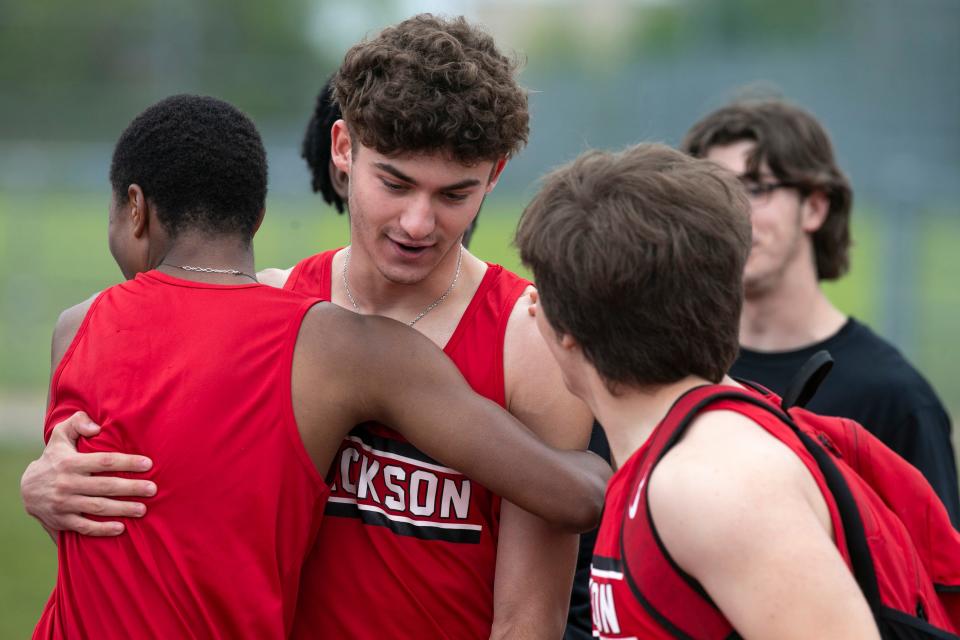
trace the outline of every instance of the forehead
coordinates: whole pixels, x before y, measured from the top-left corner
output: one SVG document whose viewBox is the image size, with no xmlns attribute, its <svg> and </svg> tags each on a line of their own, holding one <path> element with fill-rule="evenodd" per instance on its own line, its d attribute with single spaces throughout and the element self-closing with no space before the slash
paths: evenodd
<svg viewBox="0 0 960 640">
<path fill-rule="evenodd" d="M 711 146 L 707 151 L 705 158 L 714 162 L 738 175 L 741 175 L 746 172 L 749 156 L 756 146 L 754 141 L 748 139 L 746 140 L 741 140 L 728 144 Z"/>
<path fill-rule="evenodd" d="M 439 187 L 473 179 L 485 184 L 490 176 L 494 165 L 494 161 L 483 161 L 473 164 L 465 164 L 454 158 L 444 151 L 406 153 L 386 155 L 366 146 L 359 145 L 356 161 L 374 170 L 382 170 L 384 166 L 392 168 L 421 185 Z"/>
<path fill-rule="evenodd" d="M 712 161 L 740 177 L 750 173 L 750 157 L 757 147 L 756 142 L 749 139 L 744 139 L 732 143 L 712 146 L 706 151 L 705 159 Z M 774 174 L 766 161 L 762 159 L 755 169 L 759 175 L 769 177 Z"/>
</svg>

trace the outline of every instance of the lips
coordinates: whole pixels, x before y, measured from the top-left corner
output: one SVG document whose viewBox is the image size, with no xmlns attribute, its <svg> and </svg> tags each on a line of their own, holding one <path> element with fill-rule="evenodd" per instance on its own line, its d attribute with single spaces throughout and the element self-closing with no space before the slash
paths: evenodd
<svg viewBox="0 0 960 640">
<path fill-rule="evenodd" d="M 423 244 L 403 242 L 391 239 L 390 238 L 392 244 L 403 254 L 411 256 L 417 256 L 423 254 L 425 251 L 433 246 L 432 244 Z"/>
</svg>

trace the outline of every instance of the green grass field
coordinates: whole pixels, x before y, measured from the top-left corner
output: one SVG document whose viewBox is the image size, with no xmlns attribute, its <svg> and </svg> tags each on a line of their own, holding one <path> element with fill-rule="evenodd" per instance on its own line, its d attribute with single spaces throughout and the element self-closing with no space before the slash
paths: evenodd
<svg viewBox="0 0 960 640">
<path fill-rule="evenodd" d="M 49 373 L 49 339 L 59 311 L 118 281 L 121 277 L 106 248 L 106 196 L 61 194 L 38 196 L 0 194 L 0 395 L 0 402 L 21 402 L 41 406 Z M 52 585 L 56 570 L 55 548 L 19 504 L 18 481 L 24 466 L 38 453 L 40 425 L 24 425 L 35 437 L 29 442 L 9 436 L 18 425 L 0 423 L 0 638 L 26 637 L 30 633 Z M 960 218 L 930 218 L 921 225 L 917 267 L 919 307 L 915 310 L 916 334 L 915 362 L 934 384 L 956 417 L 960 408 L 960 380 L 955 375 L 960 346 L 953 338 L 960 300 L 956 284 L 960 279 L 960 258 L 955 249 L 960 239 Z M 288 199 L 271 198 L 268 216 L 255 242 L 258 267 L 288 267 L 304 256 L 347 243 L 347 220 L 326 208 L 315 198 Z M 828 293 L 846 312 L 877 325 L 881 298 L 878 273 L 883 264 L 885 232 L 864 216 L 857 216 L 852 273 L 842 281 L 828 287 Z M 510 242 L 520 209 L 518 201 L 493 200 L 486 205 L 471 249 L 479 256 L 523 273 Z M 0 420 L 10 420 L 11 413 L 0 407 Z"/>
</svg>

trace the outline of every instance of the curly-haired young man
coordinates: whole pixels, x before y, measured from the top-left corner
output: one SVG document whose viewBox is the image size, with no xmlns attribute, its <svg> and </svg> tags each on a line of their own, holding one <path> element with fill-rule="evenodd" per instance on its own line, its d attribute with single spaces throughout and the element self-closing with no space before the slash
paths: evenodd
<svg viewBox="0 0 960 640">
<path fill-rule="evenodd" d="M 350 49 L 332 83 L 343 117 L 331 129 L 333 162 L 348 178 L 351 246 L 305 259 L 290 270 L 265 270 L 260 281 L 330 300 L 357 313 L 383 315 L 413 326 L 445 351 L 477 392 L 504 407 L 547 442 L 561 448 L 584 449 L 593 420 L 587 407 L 564 388 L 559 370 L 528 312 L 530 283 L 496 265 L 479 260 L 463 248 L 460 240 L 509 160 L 528 140 L 527 94 L 516 82 L 516 64 L 498 50 L 491 36 L 464 21 L 419 14 Z M 578 536 L 561 532 L 417 450 L 387 426 L 369 423 L 358 426 L 343 443 L 329 478 L 332 492 L 314 551 L 305 568 L 294 636 L 325 638 L 546 638 L 562 636 L 578 545 Z"/>
<path fill-rule="evenodd" d="M 820 282 L 840 278 L 848 271 L 852 193 L 848 180 L 837 165 L 828 133 L 810 113 L 779 99 L 737 102 L 708 114 L 689 130 L 682 145 L 690 154 L 711 160 L 734 172 L 747 188 L 752 212 L 753 244 L 744 274 L 745 300 L 740 325 L 740 353 L 731 374 L 760 383 L 781 394 L 796 371 L 813 353 L 825 349 L 831 352 L 837 364 L 810 405 L 812 411 L 855 419 L 923 473 L 946 506 L 955 526 L 960 525 L 960 506 L 949 416 L 929 383 L 895 348 L 861 323 L 838 310 L 820 289 Z"/>
</svg>

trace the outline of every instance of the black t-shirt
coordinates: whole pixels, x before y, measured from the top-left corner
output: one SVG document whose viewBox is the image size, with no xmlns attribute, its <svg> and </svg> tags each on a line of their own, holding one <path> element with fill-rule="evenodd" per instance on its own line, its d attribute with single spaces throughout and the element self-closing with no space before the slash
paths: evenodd
<svg viewBox="0 0 960 640">
<path fill-rule="evenodd" d="M 806 407 L 815 413 L 840 416 L 856 420 L 892 449 L 922 472 L 946 506 L 954 526 L 960 528 L 960 498 L 958 494 L 956 462 L 950 436 L 951 426 L 949 416 L 930 385 L 906 360 L 895 347 L 878 336 L 866 326 L 851 318 L 835 335 L 819 343 L 798 350 L 783 352 L 761 352 L 743 348 L 731 371 L 732 376 L 756 382 L 781 395 L 800 367 L 816 352 L 824 349 L 830 352 L 836 364 Z"/>
</svg>

